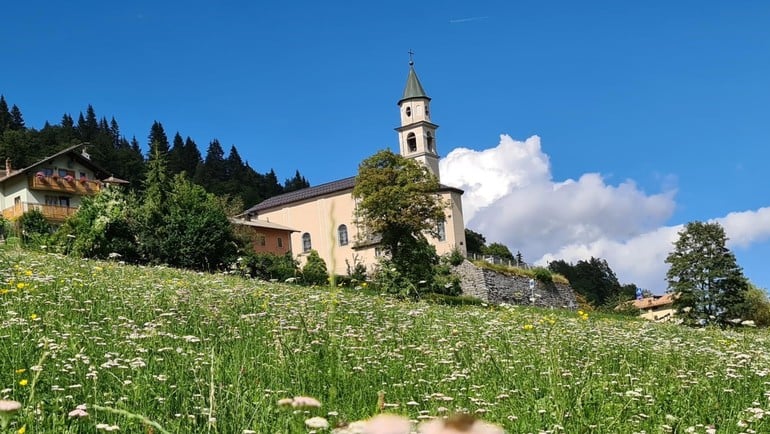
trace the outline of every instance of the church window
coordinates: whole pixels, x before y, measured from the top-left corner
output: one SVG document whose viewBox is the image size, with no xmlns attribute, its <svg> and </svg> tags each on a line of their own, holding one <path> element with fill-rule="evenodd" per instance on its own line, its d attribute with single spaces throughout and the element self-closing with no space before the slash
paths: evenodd
<svg viewBox="0 0 770 434">
<path fill-rule="evenodd" d="M 261 233 L 257 233 L 255 238 L 256 240 L 256 244 L 260 246 L 265 246 L 266 244 L 266 237 L 265 235 Z"/>
<path fill-rule="evenodd" d="M 416 139 L 416 137 L 414 133 L 409 133 L 407 136 L 407 143 L 409 152 L 416 152 L 417 148 Z"/>
<path fill-rule="evenodd" d="M 445 221 L 439 221 L 437 224 L 437 235 L 438 241 L 446 241 Z"/>
<path fill-rule="evenodd" d="M 302 240 L 303 252 L 308 252 L 312 249 L 311 238 L 310 234 L 305 232 L 302 236 Z"/>
<path fill-rule="evenodd" d="M 280 248 L 284 247 L 283 246 L 283 241 L 281 237 L 277 237 L 277 246 Z"/>
<path fill-rule="evenodd" d="M 407 117 L 411 117 L 411 107 L 407 106 L 405 110 L 405 113 Z"/>
<path fill-rule="evenodd" d="M 338 232 L 339 244 L 340 246 L 344 246 L 348 244 L 348 235 L 347 226 L 343 224 L 338 227 Z"/>
<path fill-rule="evenodd" d="M 429 130 L 426 134 L 426 138 L 427 150 L 430 152 L 434 152 L 434 139 L 430 131 Z"/>
</svg>

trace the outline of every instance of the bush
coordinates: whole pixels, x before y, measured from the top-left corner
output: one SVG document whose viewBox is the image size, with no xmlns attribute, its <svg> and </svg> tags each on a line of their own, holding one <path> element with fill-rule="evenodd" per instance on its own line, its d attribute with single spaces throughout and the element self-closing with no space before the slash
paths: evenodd
<svg viewBox="0 0 770 434">
<path fill-rule="evenodd" d="M 448 259 L 449 263 L 453 266 L 458 266 L 462 264 L 465 259 L 465 258 L 461 252 L 456 246 L 449 254 Z"/>
<path fill-rule="evenodd" d="M 306 263 L 302 269 L 302 280 L 305 285 L 327 285 L 329 282 L 329 276 L 325 262 L 318 254 L 316 250 L 311 250 L 308 256 Z"/>
<path fill-rule="evenodd" d="M 553 283 L 553 278 L 552 273 L 547 269 L 542 267 L 538 267 L 533 269 L 534 277 L 538 280 L 545 283 Z"/>
<path fill-rule="evenodd" d="M 346 258 L 347 277 L 351 284 L 353 284 L 366 281 L 367 275 L 367 269 L 365 264 L 359 260 L 356 254 L 353 259 L 353 264 L 352 268 L 350 263 Z"/>
<path fill-rule="evenodd" d="M 116 253 L 124 260 L 133 261 L 138 258 L 134 228 L 131 223 L 131 211 L 134 207 L 132 200 L 122 192 L 120 188 L 113 187 L 103 190 L 93 197 L 85 197 L 77 213 L 70 217 L 56 232 L 52 238 L 52 243 L 58 246 L 66 253 L 86 257 L 93 257 L 105 259 Z"/>
<path fill-rule="evenodd" d="M 238 260 L 238 268 L 243 275 L 264 280 L 272 280 L 285 281 L 296 277 L 298 273 L 298 265 L 290 253 L 283 255 L 277 255 L 270 253 L 263 253 L 247 252 Z"/>
<path fill-rule="evenodd" d="M 22 243 L 25 245 L 39 244 L 43 243 L 52 232 L 52 226 L 46 219 L 41 211 L 37 210 L 30 210 L 20 216 L 16 223 L 21 234 Z"/>
</svg>

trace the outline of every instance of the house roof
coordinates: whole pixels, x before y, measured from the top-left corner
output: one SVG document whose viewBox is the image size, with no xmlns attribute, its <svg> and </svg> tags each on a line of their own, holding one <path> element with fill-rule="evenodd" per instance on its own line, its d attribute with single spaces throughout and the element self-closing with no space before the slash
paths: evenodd
<svg viewBox="0 0 770 434">
<path fill-rule="evenodd" d="M 658 296 L 646 297 L 638 300 L 634 300 L 633 303 L 634 307 L 639 309 L 643 309 L 662 306 L 669 305 L 673 304 L 676 298 L 675 294 L 664 294 L 666 295 Z"/>
<path fill-rule="evenodd" d="M 254 219 L 250 220 L 243 219 L 239 218 L 230 218 L 231 223 L 236 224 L 260 228 L 282 230 L 290 232 L 300 232 L 298 230 L 291 228 L 275 223 L 267 221 Z"/>
<path fill-rule="evenodd" d="M 399 105 L 404 101 L 411 99 L 418 98 L 424 98 L 430 100 L 420 82 L 418 78 L 412 62 L 410 62 L 410 67 L 405 88 L 402 97 L 398 103 Z"/>
<path fill-rule="evenodd" d="M 16 170 L 12 170 L 9 174 L 4 170 L 0 171 L 3 174 L 0 178 L 0 183 L 19 175 L 24 174 L 41 165 L 62 155 L 69 154 L 82 163 L 96 172 L 97 179 L 107 175 L 108 172 L 103 169 L 81 154 L 73 151 L 78 148 L 87 144 L 82 143 L 80 144 L 74 145 L 34 163 L 31 165 L 22 169 Z"/>
<path fill-rule="evenodd" d="M 271 197 L 253 206 L 242 213 L 241 215 L 252 214 L 286 205 L 304 201 L 320 197 L 353 189 L 355 185 L 356 176 L 342 179 L 312 187 L 302 189 Z M 439 184 L 439 192 L 452 191 L 462 194 L 463 190 L 441 184 Z"/>
</svg>

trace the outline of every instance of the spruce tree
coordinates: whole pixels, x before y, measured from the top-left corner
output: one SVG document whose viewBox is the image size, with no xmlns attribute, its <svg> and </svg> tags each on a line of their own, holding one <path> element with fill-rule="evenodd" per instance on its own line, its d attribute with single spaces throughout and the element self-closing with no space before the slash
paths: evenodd
<svg viewBox="0 0 770 434">
<path fill-rule="evenodd" d="M 729 320 L 741 318 L 745 311 L 745 305 L 748 282 L 738 264 L 734 255 L 726 246 L 727 238 L 723 228 L 717 223 L 689 222 L 679 234 L 679 238 L 674 244 L 675 248 L 665 260 L 670 265 L 667 275 L 669 290 L 677 295 L 675 302 L 680 317 L 689 325 L 717 324 L 723 326 L 727 325 Z"/>
<path fill-rule="evenodd" d="M 21 112 L 19 108 L 14 104 L 11 109 L 10 113 L 11 117 L 11 122 L 10 129 L 15 130 L 25 130 L 25 123 Z"/>
</svg>

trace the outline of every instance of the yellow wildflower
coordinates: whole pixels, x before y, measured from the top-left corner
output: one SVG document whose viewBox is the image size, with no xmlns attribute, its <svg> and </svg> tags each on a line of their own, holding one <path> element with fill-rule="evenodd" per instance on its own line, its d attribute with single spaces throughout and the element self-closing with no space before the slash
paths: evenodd
<svg viewBox="0 0 770 434">
<path fill-rule="evenodd" d="M 524 331 L 525 330 L 531 330 L 535 327 L 531 324 L 527 324 L 522 327 Z"/>
<path fill-rule="evenodd" d="M 16 369 L 15 372 L 17 374 L 21 374 L 27 371 L 26 370 L 25 368 L 19 368 L 21 369 Z"/>
<path fill-rule="evenodd" d="M 26 425 L 23 425 L 22 427 L 17 430 L 17 434 L 25 434 L 26 432 Z"/>
<path fill-rule="evenodd" d="M 28 385 L 28 381 L 27 379 L 23 379 L 19 381 L 19 385 L 23 387 Z"/>
<path fill-rule="evenodd" d="M 30 315 L 30 319 L 33 320 L 37 319 L 38 317 L 38 315 L 33 313 L 33 314 Z"/>
</svg>

